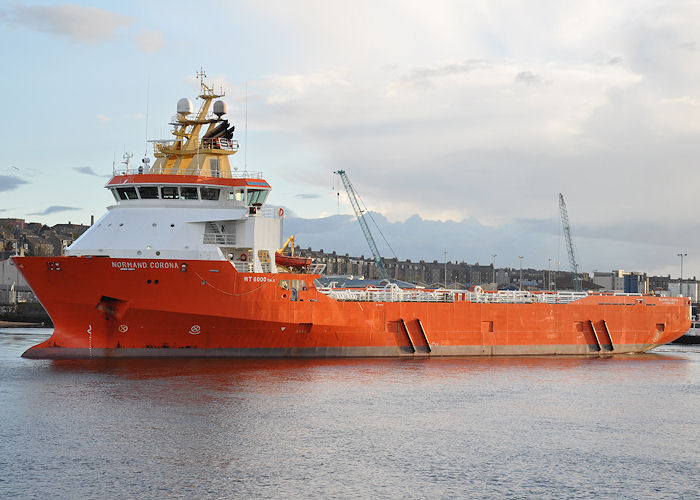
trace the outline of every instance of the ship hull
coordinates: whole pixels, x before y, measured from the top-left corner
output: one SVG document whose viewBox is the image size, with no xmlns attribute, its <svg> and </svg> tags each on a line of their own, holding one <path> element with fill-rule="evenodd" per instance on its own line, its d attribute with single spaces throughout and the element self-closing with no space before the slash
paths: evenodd
<svg viewBox="0 0 700 500">
<path fill-rule="evenodd" d="M 54 322 L 54 334 L 45 342 L 29 349 L 23 356 L 37 358 L 226 356 L 231 357 L 312 357 L 530 355 L 601 355 L 643 352 L 680 337 L 690 326 L 691 315 L 689 299 L 642 296 L 591 295 L 567 304 L 531 303 L 480 303 L 457 299 L 453 302 L 372 302 L 338 301 L 315 289 L 312 274 L 238 273 L 228 261 L 119 259 L 103 257 L 29 257 L 14 259 Z M 298 290 L 288 290 L 290 282 L 299 284 Z"/>
</svg>

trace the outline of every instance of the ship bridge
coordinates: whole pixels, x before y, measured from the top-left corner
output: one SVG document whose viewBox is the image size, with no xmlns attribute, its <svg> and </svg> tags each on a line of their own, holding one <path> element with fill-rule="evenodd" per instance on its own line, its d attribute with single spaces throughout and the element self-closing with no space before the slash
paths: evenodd
<svg viewBox="0 0 700 500">
<path fill-rule="evenodd" d="M 262 177 L 262 172 L 235 172 L 227 177 L 214 177 L 195 175 L 157 174 L 131 174 L 123 172 L 116 175 L 105 185 L 112 193 L 117 203 L 139 201 L 154 204 L 176 206 L 183 202 L 194 201 L 221 203 L 227 206 L 258 208 L 264 205 L 271 189 L 270 185 Z"/>
<path fill-rule="evenodd" d="M 232 169 L 228 157 L 238 152 L 238 142 L 232 139 L 233 127 L 224 116 L 228 110 L 225 102 L 217 99 L 223 96 L 204 83 L 202 72 L 200 98 L 202 103 L 198 113 L 192 113 L 192 101 L 182 98 L 177 105 L 177 114 L 172 120 L 174 141 L 153 140 L 155 161 L 151 167 L 149 158 L 145 158 L 137 169 L 132 169 L 128 163 L 132 155 L 125 155 L 122 168 L 113 171 L 113 176 L 105 186 L 114 197 L 116 204 L 107 208 L 108 212 L 66 250 L 67 255 L 89 255 L 141 259 L 182 259 L 229 260 L 240 272 L 277 272 L 274 256 L 282 241 L 283 208 L 265 206 L 271 188 L 261 172 Z"/>
</svg>

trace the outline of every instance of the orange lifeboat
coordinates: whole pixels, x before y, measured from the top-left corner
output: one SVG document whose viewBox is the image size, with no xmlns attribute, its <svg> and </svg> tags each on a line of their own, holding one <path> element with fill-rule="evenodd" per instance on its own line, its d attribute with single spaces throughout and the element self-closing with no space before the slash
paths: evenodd
<svg viewBox="0 0 700 500">
<path fill-rule="evenodd" d="M 282 248 L 275 253 L 275 260 L 276 264 L 289 268 L 301 268 L 310 266 L 312 263 L 312 259 L 307 257 L 294 256 L 294 235 L 291 235 L 286 241 Z M 289 249 L 289 253 L 284 253 Z"/>
<path fill-rule="evenodd" d="M 276 264 L 284 266 L 290 268 L 296 268 L 307 267 L 312 264 L 312 259 L 307 257 L 294 256 L 281 254 L 279 251 L 275 253 L 275 260 Z"/>
</svg>

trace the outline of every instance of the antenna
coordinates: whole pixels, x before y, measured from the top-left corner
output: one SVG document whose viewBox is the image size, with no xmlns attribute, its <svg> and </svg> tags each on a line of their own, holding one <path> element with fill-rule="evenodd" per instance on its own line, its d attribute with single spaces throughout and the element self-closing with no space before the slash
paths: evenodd
<svg viewBox="0 0 700 500">
<path fill-rule="evenodd" d="M 150 88 L 150 74 L 147 80 L 147 100 L 146 104 L 145 131 L 146 132 L 145 137 L 145 151 L 144 156 L 147 156 L 148 152 L 148 130 L 149 110 Z"/>
<path fill-rule="evenodd" d="M 130 173 L 129 168 L 130 159 L 134 156 L 133 155 L 126 152 L 124 152 L 123 156 L 123 160 L 122 162 L 125 166 L 125 174 L 129 174 Z"/>
<path fill-rule="evenodd" d="M 204 69 L 200 66 L 200 70 L 196 72 L 196 76 L 200 81 L 200 85 L 202 93 L 204 94 L 207 88 L 204 83 L 204 79 L 206 78 L 206 73 Z"/>
<path fill-rule="evenodd" d="M 245 138 L 244 143 L 245 141 L 244 154 L 244 170 L 247 171 L 247 148 L 248 126 L 248 85 L 246 80 L 245 85 Z"/>
</svg>

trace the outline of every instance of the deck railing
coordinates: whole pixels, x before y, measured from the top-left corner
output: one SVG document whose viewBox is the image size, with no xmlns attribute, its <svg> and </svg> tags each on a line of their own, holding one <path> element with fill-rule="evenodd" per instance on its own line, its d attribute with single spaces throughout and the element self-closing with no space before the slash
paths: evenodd
<svg viewBox="0 0 700 500">
<path fill-rule="evenodd" d="M 318 274 L 318 275 L 322 274 L 326 267 L 326 263 L 312 263 L 309 267 L 307 271 L 308 274 Z"/>
<path fill-rule="evenodd" d="M 231 262 L 235 269 L 240 273 L 250 273 L 254 272 L 254 266 L 253 262 L 248 261 L 244 262 L 237 261 L 233 261 Z"/>
<path fill-rule="evenodd" d="M 255 207 L 254 213 L 251 211 L 250 215 L 262 217 L 267 218 L 279 218 L 281 217 L 279 213 L 279 208 L 274 207 L 270 207 L 264 206 L 266 207 Z M 249 207 L 252 208 L 254 207 Z"/>
<path fill-rule="evenodd" d="M 572 302 L 588 296 L 588 292 L 539 292 L 517 291 L 478 291 L 437 289 L 433 290 L 423 289 L 403 289 L 392 283 L 382 288 L 378 288 L 370 286 L 363 289 L 336 288 L 333 286 L 317 288 L 320 292 L 338 301 L 379 302 L 456 302 L 460 301 L 478 303 L 547 303 L 552 304 L 559 303 L 563 304 Z M 623 294 L 637 296 L 639 294 Z"/>
<path fill-rule="evenodd" d="M 146 173 L 149 174 L 161 174 L 166 173 L 160 168 L 153 166 L 145 168 L 141 165 L 137 167 L 128 166 L 120 167 L 113 166 L 112 176 L 123 175 L 133 175 Z M 263 171 L 235 170 L 236 169 L 225 172 L 223 171 L 215 172 L 213 176 L 221 178 L 244 179 L 264 179 Z M 171 175 L 193 175 L 198 176 L 204 168 L 204 164 L 199 167 L 195 167 L 194 170 L 181 173 L 167 172 Z M 207 175 L 212 174 L 207 168 Z"/>
<path fill-rule="evenodd" d="M 203 244 L 233 245 L 237 244 L 236 243 L 236 235 L 231 233 L 204 233 L 203 238 Z"/>
</svg>

